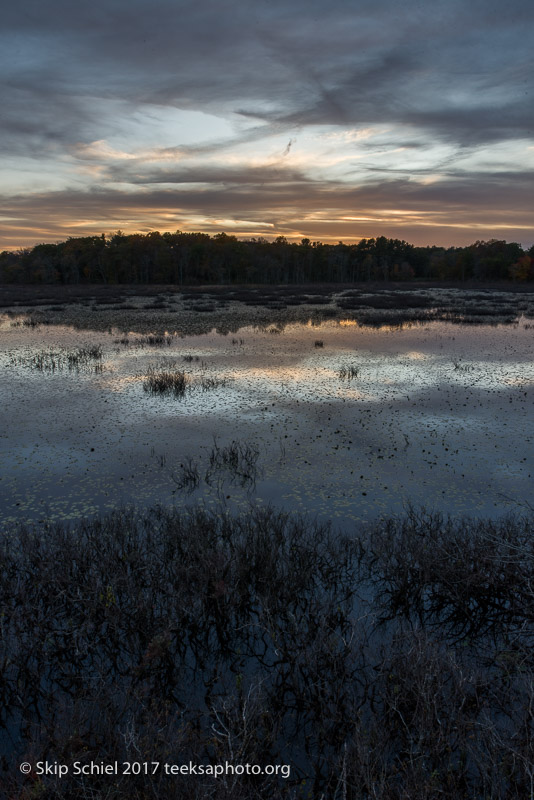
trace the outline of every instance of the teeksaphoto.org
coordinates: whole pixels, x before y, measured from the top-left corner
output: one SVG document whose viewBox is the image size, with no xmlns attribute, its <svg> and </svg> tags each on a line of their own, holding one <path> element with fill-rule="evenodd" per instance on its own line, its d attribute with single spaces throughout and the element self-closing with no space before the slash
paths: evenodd
<svg viewBox="0 0 534 800">
<path fill-rule="evenodd" d="M 290 765 L 282 765 L 232 764 L 227 761 L 223 764 L 197 764 L 191 761 L 181 764 L 154 761 L 150 762 L 85 762 L 75 761 L 71 766 L 58 762 L 38 761 L 35 765 L 35 774 L 39 776 L 48 775 L 54 775 L 62 778 L 69 774 L 77 776 L 104 775 L 137 775 L 141 774 L 154 775 L 158 772 L 163 772 L 168 775 L 198 775 L 220 777 L 224 775 L 279 775 L 286 780 L 290 775 Z M 19 766 L 22 774 L 29 774 L 33 769 L 31 764 L 25 762 Z"/>
</svg>

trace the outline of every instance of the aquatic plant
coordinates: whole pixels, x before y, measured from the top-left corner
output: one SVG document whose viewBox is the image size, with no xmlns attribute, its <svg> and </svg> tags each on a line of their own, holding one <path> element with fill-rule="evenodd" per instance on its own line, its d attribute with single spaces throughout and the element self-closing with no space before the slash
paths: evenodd
<svg viewBox="0 0 534 800">
<path fill-rule="evenodd" d="M 452 363 L 454 371 L 465 372 L 470 372 L 474 370 L 474 366 L 469 364 L 462 363 L 460 359 L 453 359 Z"/>
<path fill-rule="evenodd" d="M 351 380 L 355 378 L 359 377 L 360 371 L 359 367 L 352 365 L 344 365 L 338 370 L 338 375 L 341 380 Z"/>
<path fill-rule="evenodd" d="M 26 317 L 22 319 L 18 319 L 10 321 L 10 327 L 27 327 L 34 328 L 40 326 L 40 321 L 35 318 L 30 316 L 31 317 Z"/>
<path fill-rule="evenodd" d="M 199 385 L 203 391 L 208 391 L 222 387 L 226 386 L 228 383 L 228 379 L 224 378 L 216 377 L 202 376 L 198 382 L 198 386 Z"/>
<path fill-rule="evenodd" d="M 255 485 L 258 473 L 258 466 L 259 450 L 255 445 L 239 440 L 233 440 L 230 444 L 221 447 L 215 438 L 209 457 L 209 465 L 206 475 L 206 482 L 210 483 L 217 472 L 225 469 L 242 487 Z"/>
<path fill-rule="evenodd" d="M 171 394 L 180 398 L 184 396 L 191 380 L 184 372 L 178 370 L 170 371 L 165 370 L 158 371 L 150 367 L 143 381 L 143 388 L 145 392 L 157 395 L 166 395 Z"/>
<path fill-rule="evenodd" d="M 72 350 L 62 349 L 56 350 L 44 349 L 30 355 L 11 356 L 11 365 L 23 366 L 43 372 L 54 372 L 64 370 L 77 371 L 89 367 L 97 371 L 101 371 L 103 354 L 102 347 L 98 345 L 86 345 Z"/>
<path fill-rule="evenodd" d="M 201 479 L 198 464 L 189 457 L 182 462 L 176 470 L 171 471 L 171 477 L 177 489 L 192 492 L 198 487 Z"/>
<path fill-rule="evenodd" d="M 170 345 L 172 341 L 172 337 L 167 335 L 159 334 L 149 334 L 151 335 L 141 336 L 136 341 L 137 345 L 162 346 L 166 346 Z"/>
</svg>

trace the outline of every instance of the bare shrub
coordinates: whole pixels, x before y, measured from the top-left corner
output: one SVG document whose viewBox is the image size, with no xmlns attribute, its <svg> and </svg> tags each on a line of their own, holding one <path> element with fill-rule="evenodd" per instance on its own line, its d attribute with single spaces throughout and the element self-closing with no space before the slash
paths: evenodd
<svg viewBox="0 0 534 800">
<path fill-rule="evenodd" d="M 42 776 L 39 795 L 54 798 L 236 798 L 331 798 L 337 800 L 523 799 L 532 796 L 534 753 L 532 710 L 534 703 L 534 549 L 531 517 L 507 517 L 497 521 L 451 520 L 414 508 L 347 537 L 298 515 L 254 509 L 237 516 L 189 510 L 155 508 L 147 511 L 124 510 L 69 528 L 62 524 L 12 528 L 0 541 L 0 628 L 0 727 L 9 746 L 10 762 L 46 760 L 67 764 L 124 761 L 212 764 L 290 764 L 288 780 L 269 775 L 179 776 L 152 775 L 75 777 Z M 2 784 L 10 797 L 37 796 L 35 776 L 24 777 L 5 763 Z"/>
</svg>

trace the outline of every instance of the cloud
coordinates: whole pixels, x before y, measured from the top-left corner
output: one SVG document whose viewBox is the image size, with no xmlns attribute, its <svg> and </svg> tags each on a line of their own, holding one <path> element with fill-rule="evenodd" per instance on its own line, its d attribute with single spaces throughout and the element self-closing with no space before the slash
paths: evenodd
<svg viewBox="0 0 534 800">
<path fill-rule="evenodd" d="M 479 219 L 488 209 L 488 186 L 494 194 L 491 212 L 507 220 L 511 209 L 522 220 L 529 205 L 524 183 L 512 170 L 493 175 L 464 159 L 480 150 L 534 139 L 530 28 L 534 19 L 534 9 L 528 0 L 510 0 L 505 7 L 494 0 L 440 0 L 424 4 L 417 0 L 360 0 L 356 5 L 342 0 L 258 0 L 253 3 L 231 0 L 99 0 L 86 5 L 64 0 L 11 2 L 4 10 L 0 38 L 0 166 L 16 172 L 22 158 L 35 161 L 35 176 L 42 174 L 45 162 L 60 175 L 64 192 L 19 194 L 13 182 L 6 206 L 18 208 L 36 232 L 45 232 L 44 197 L 56 208 L 48 235 L 62 235 L 71 223 L 82 230 L 86 212 L 95 225 L 93 199 L 98 196 L 113 219 L 140 225 L 144 199 L 148 202 L 146 213 L 169 201 L 171 214 L 212 215 L 249 220 L 246 210 L 252 206 L 258 218 L 281 224 L 285 214 L 301 220 L 322 203 L 348 216 L 355 209 L 417 204 L 442 205 L 446 220 Z M 328 159 L 305 144 L 321 130 L 337 158 Z M 187 122 L 185 112 L 207 114 L 204 122 Z M 437 176 L 436 182 L 423 186 L 422 175 Z M 378 153 L 389 149 L 386 160 L 377 164 Z M 193 192 L 180 189 L 182 183 L 196 186 Z M 205 127 L 196 139 L 194 125 Z"/>
<path fill-rule="evenodd" d="M 78 110 L 97 102 L 90 129 L 98 128 L 98 98 L 141 106 L 160 105 L 242 112 L 290 125 L 394 122 L 422 124 L 439 135 L 492 137 L 531 127 L 532 119 L 524 93 L 531 91 L 530 44 L 524 34 L 525 21 L 532 15 L 527 3 L 513 2 L 499 14 L 491 3 L 440 2 L 424 6 L 414 0 L 401 5 L 391 2 L 361 3 L 356 7 L 337 0 L 326 7 L 321 3 L 286 2 L 245 4 L 237 0 L 189 2 L 112 2 L 97 0 L 90 7 L 53 0 L 45 5 L 33 2 L 11 8 L 3 21 L 5 39 L 12 44 L 5 58 L 10 76 L 7 80 L 16 120 L 31 119 L 35 112 L 47 121 L 46 130 L 60 136 L 77 127 Z M 31 96 L 37 103 L 23 115 L 16 94 L 22 103 Z"/>
<path fill-rule="evenodd" d="M 264 234 L 267 226 L 272 234 L 351 241 L 378 235 L 393 236 L 421 244 L 468 244 L 476 239 L 501 238 L 532 244 L 534 229 L 529 208 L 534 173 L 523 174 L 513 173 L 471 176 L 444 180 L 426 185 L 403 179 L 391 179 L 362 187 L 339 187 L 338 183 L 306 180 L 304 176 L 277 168 L 266 182 L 262 174 L 232 172 L 232 185 L 204 184 L 202 174 L 197 175 L 200 187 L 154 188 L 121 191 L 97 188 L 84 193 L 71 191 L 5 197 L 0 200 L 0 218 L 9 219 L 13 247 L 38 240 L 53 241 L 71 235 L 87 235 L 121 228 L 127 230 L 221 230 L 221 219 L 237 233 L 246 236 Z"/>
</svg>

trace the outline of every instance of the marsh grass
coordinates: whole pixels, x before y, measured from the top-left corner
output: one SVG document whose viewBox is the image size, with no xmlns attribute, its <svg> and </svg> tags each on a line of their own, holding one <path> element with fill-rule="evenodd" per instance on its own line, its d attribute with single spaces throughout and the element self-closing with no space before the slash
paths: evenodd
<svg viewBox="0 0 534 800">
<path fill-rule="evenodd" d="M 11 320 L 10 327 L 22 327 L 35 328 L 39 326 L 40 322 L 35 317 L 26 317 L 22 319 Z"/>
<path fill-rule="evenodd" d="M 88 368 L 92 371 L 101 372 L 103 353 L 101 345 L 87 345 L 73 350 L 62 349 L 56 350 L 41 350 L 31 355 L 25 356 L 12 356 L 10 363 L 17 366 L 22 366 L 42 372 L 56 372 L 65 370 L 74 371 L 80 371 Z"/>
<path fill-rule="evenodd" d="M 187 393 L 193 392 L 197 389 L 206 392 L 226 387 L 230 381 L 227 377 L 211 376 L 203 374 L 193 380 L 190 375 L 177 368 L 177 360 L 170 358 L 163 358 L 149 366 L 142 382 L 144 391 L 154 395 L 172 395 L 178 398 L 184 398 Z M 199 361 L 198 357 L 184 356 L 186 362 Z M 201 366 L 205 366 L 202 361 Z"/>
<path fill-rule="evenodd" d="M 255 485 L 258 477 L 258 466 L 259 450 L 256 446 L 240 440 L 233 440 L 230 444 L 221 447 L 215 438 L 209 457 L 209 464 L 205 479 L 208 484 L 212 482 L 213 478 L 219 471 L 227 471 L 233 480 L 243 487 L 250 487 Z"/>
<path fill-rule="evenodd" d="M 166 470 L 175 487 L 173 494 L 177 490 L 183 490 L 190 494 L 194 491 L 203 483 L 209 487 L 217 485 L 219 493 L 226 481 L 243 488 L 254 489 L 260 470 L 258 464 L 259 450 L 256 446 L 239 440 L 233 440 L 230 444 L 221 447 L 214 437 L 214 442 L 207 459 L 207 465 L 188 456 L 177 466 Z M 166 466 L 166 459 L 162 466 Z"/>
<path fill-rule="evenodd" d="M 459 372 L 466 373 L 474 371 L 475 369 L 474 365 L 462 363 L 460 359 L 453 359 L 452 363 L 453 365 L 453 370 Z"/>
<path fill-rule="evenodd" d="M 172 395 L 178 398 L 183 398 L 190 384 L 190 378 L 184 372 L 177 370 L 158 370 L 150 366 L 142 383 L 144 391 L 153 395 Z"/>
<path fill-rule="evenodd" d="M 152 347 L 165 346 L 169 346 L 172 342 L 172 337 L 167 335 L 159 334 L 150 334 L 148 335 L 139 337 L 136 341 L 136 344 L 140 346 L 147 345 Z"/>
<path fill-rule="evenodd" d="M 10 746 L 0 779 L 8 797 L 45 796 L 54 800 L 189 799 L 240 800 L 326 798 L 330 800 L 468 800 L 523 800 L 532 796 L 534 752 L 532 709 L 534 702 L 534 549 L 532 518 L 512 516 L 496 520 L 451 520 L 414 508 L 343 536 L 307 517 L 256 508 L 237 516 L 194 509 L 123 510 L 70 528 L 59 524 L 12 528 L 0 541 L 1 572 L 0 725 Z M 127 778 L 106 776 L 42 776 L 37 794 L 33 777 L 23 777 L 15 766 L 31 754 L 31 761 L 136 762 L 288 764 L 292 771 L 287 781 L 268 776 L 135 775 Z"/>
<path fill-rule="evenodd" d="M 360 370 L 358 366 L 352 365 L 344 365 L 338 370 L 338 375 L 341 380 L 347 380 L 349 381 L 356 378 L 360 376 Z"/>
<path fill-rule="evenodd" d="M 206 376 L 201 376 L 200 380 L 196 384 L 204 391 L 209 391 L 223 387 L 227 386 L 230 381 L 226 378 Z"/>
<path fill-rule="evenodd" d="M 184 490 L 191 494 L 199 485 L 201 481 L 201 477 L 198 464 L 188 457 L 179 466 L 177 470 L 172 470 L 170 474 L 177 490 Z"/>
</svg>

